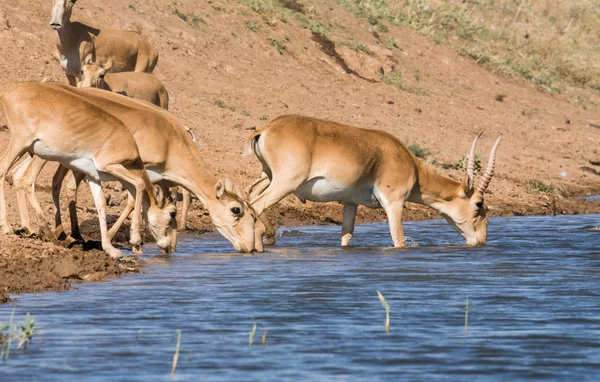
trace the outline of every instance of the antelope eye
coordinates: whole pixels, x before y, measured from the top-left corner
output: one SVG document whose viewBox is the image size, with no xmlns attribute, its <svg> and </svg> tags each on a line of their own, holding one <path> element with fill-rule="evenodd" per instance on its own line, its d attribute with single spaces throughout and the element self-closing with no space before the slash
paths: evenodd
<svg viewBox="0 0 600 382">
<path fill-rule="evenodd" d="M 238 207 L 233 207 L 232 206 L 231 211 L 234 215 L 239 215 L 241 213 L 241 209 Z"/>
</svg>

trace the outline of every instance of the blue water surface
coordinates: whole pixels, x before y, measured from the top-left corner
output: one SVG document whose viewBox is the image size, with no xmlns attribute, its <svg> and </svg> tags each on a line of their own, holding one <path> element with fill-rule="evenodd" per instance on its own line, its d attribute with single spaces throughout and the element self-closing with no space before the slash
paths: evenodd
<svg viewBox="0 0 600 382">
<path fill-rule="evenodd" d="M 157 256 L 154 244 L 147 245 L 145 274 L 127 276 L 104 283 L 79 284 L 74 291 L 16 296 L 15 319 L 22 321 L 26 311 L 34 315 L 40 332 L 25 351 L 13 349 L 7 362 L 0 364 L 0 381 L 200 381 L 244 381 L 459 380 L 536 380 L 600 381 L 600 232 L 592 228 L 600 224 L 600 215 L 576 216 L 491 218 L 487 247 L 466 248 L 462 239 L 443 221 L 408 222 L 404 225 L 410 248 L 393 251 L 387 224 L 357 225 L 351 249 L 340 249 L 340 226 L 281 227 L 278 244 L 262 254 L 232 254 L 230 244 L 217 234 L 182 236 L 177 253 L 168 257 Z M 391 331 L 387 335 L 384 326 L 385 313 L 376 292 L 381 291 L 391 307 Z M 178 328 L 183 333 L 176 376 L 170 375 Z M 0 305 L 0 322 L 7 322 L 14 305 Z M 471 303 L 466 334 L 464 330 L 466 296 Z M 255 323 L 257 327 L 253 346 L 249 347 L 249 334 Z M 266 334 L 265 346 L 260 339 Z"/>
</svg>

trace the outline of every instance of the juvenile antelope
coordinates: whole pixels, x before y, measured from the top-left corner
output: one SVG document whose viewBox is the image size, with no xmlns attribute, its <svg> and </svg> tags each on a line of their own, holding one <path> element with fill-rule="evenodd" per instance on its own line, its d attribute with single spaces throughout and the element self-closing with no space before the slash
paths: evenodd
<svg viewBox="0 0 600 382">
<path fill-rule="evenodd" d="M 329 121 L 295 115 L 286 115 L 277 118 L 249 138 L 249 151 L 254 153 L 263 165 L 263 175 L 249 188 L 251 204 L 259 215 L 267 208 L 278 202 L 290 193 L 294 193 L 302 202 L 308 200 L 320 202 L 338 201 L 344 203 L 341 246 L 347 246 L 353 234 L 357 206 L 362 205 L 372 208 L 383 208 L 387 214 L 394 247 L 405 247 L 402 219 L 404 205 L 406 201 L 427 205 L 438 211 L 465 240 L 469 246 L 486 244 L 488 220 L 484 203 L 484 194 L 494 174 L 496 150 L 501 138 L 497 139 L 491 150 L 488 165 L 476 187 L 474 177 L 474 156 L 476 143 L 480 135 L 475 138 L 470 149 L 465 179 L 461 182 L 436 174 L 410 152 L 397 138 L 383 131 L 357 128 Z"/>
<path fill-rule="evenodd" d="M 109 59 L 104 65 L 101 61 L 97 63 L 93 63 L 91 53 L 85 60 L 81 72 L 82 76 L 81 81 L 76 85 L 79 87 L 93 87 L 102 89 L 127 96 L 128 97 L 145 101 L 153 104 L 168 110 L 169 96 L 167 91 L 162 82 L 153 74 L 141 72 L 127 72 L 109 73 L 114 65 L 114 58 Z"/>
<path fill-rule="evenodd" d="M 154 74 L 139 72 L 130 72 L 110 73 L 114 63 L 112 57 L 105 65 L 101 62 L 93 63 L 91 55 L 87 55 L 82 70 L 82 80 L 76 85 L 79 87 L 94 87 L 124 95 L 128 97 L 145 101 L 151 103 L 168 110 L 169 96 L 164 84 Z M 183 203 L 182 212 L 179 218 L 179 227 L 185 230 L 191 198 L 190 192 L 182 188 Z M 194 133 L 189 129 L 187 130 L 194 139 Z"/>
<path fill-rule="evenodd" d="M 256 216 L 253 210 L 230 180 L 217 180 L 207 168 L 196 146 L 187 130 L 170 113 L 154 106 L 102 90 L 91 88 L 77 88 L 57 83 L 47 83 L 41 85 L 69 93 L 70 97 L 81 98 L 99 110 L 124 123 L 134 138 L 139 150 L 140 156 L 152 182 L 160 185 L 164 191 L 167 187 L 181 186 L 195 195 L 209 212 L 212 220 L 218 231 L 230 241 L 236 250 L 243 252 L 262 251 L 262 223 L 258 222 L 258 228 L 255 232 Z M 43 165 L 43 161 L 33 158 L 24 171 L 20 172 L 19 178 L 15 177 L 15 182 L 24 185 L 19 192 L 26 192 L 35 210 L 40 225 L 45 224 L 34 190 L 34 182 Z M 67 170 L 59 168 L 53 180 L 53 199 L 57 208 L 55 219 L 58 234 L 62 234 L 62 220 L 60 214 L 59 198 L 60 188 Z M 108 234 L 109 238 L 113 236 L 134 207 L 131 197 L 126 208 Z M 75 219 L 76 213 L 74 200 L 69 206 L 73 227 L 72 231 L 78 232 Z M 21 212 L 26 215 L 26 205 L 18 204 Z M 72 117 L 86 119 L 86 113 L 80 113 Z M 75 180 L 80 181 L 81 177 L 77 175 Z M 67 103 L 63 108 L 69 108 Z"/>
<path fill-rule="evenodd" d="M 175 206 L 169 204 L 165 205 L 160 188 L 156 194 L 142 161 L 134 138 L 129 130 L 120 120 L 80 97 L 50 83 L 21 83 L 5 93 L 0 101 L 11 135 L 9 145 L 0 158 L 0 226 L 5 234 L 12 230 L 7 221 L 4 191 L 4 179 L 7 172 L 23 154 L 35 155 L 45 161 L 57 161 L 63 166 L 87 175 L 98 213 L 103 250 L 112 257 L 120 257 L 120 251 L 113 247 L 108 236 L 106 221 L 105 200 L 101 186 L 102 181 L 116 180 L 121 182 L 134 197 L 134 212 L 132 220 L 130 242 L 136 248 L 141 242 L 139 228 L 142 215 L 146 220 L 160 248 L 167 252 L 174 249 L 176 238 Z"/>
<path fill-rule="evenodd" d="M 110 58 L 114 59 L 113 72 L 119 72 L 130 71 L 151 73 L 158 62 L 158 53 L 149 43 L 146 38 L 135 32 L 115 30 L 106 28 L 100 29 L 78 22 L 70 20 L 72 9 L 77 0 L 54 0 L 54 4 L 51 12 L 50 27 L 58 32 L 59 41 L 53 53 L 53 57 L 58 61 L 65 73 L 70 84 L 76 87 L 77 81 L 81 75 L 81 67 L 84 59 L 91 53 L 93 61 L 107 62 Z"/>
</svg>

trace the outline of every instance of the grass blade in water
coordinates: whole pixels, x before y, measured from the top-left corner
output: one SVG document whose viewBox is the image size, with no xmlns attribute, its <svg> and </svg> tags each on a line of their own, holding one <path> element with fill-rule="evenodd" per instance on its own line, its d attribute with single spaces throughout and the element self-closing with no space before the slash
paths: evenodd
<svg viewBox="0 0 600 382">
<path fill-rule="evenodd" d="M 389 335 L 390 329 L 390 309 L 389 305 L 382 294 L 377 290 L 378 296 L 380 301 L 382 305 L 386 311 L 386 318 L 385 323 L 386 333 L 388 333 Z"/>
<path fill-rule="evenodd" d="M 176 350 L 173 358 L 172 371 L 171 371 L 173 375 L 176 373 L 176 369 L 178 361 L 180 347 L 181 337 L 181 330 L 176 330 L 177 335 L 177 339 Z"/>
<path fill-rule="evenodd" d="M 465 311 L 464 330 L 465 333 L 467 333 L 468 329 L 468 315 L 471 305 L 471 304 L 468 299 L 468 295 L 466 299 Z"/>
<path fill-rule="evenodd" d="M 256 323 L 255 323 L 252 330 L 249 335 L 249 346 L 252 346 L 253 344 L 254 338 L 256 331 Z"/>
</svg>

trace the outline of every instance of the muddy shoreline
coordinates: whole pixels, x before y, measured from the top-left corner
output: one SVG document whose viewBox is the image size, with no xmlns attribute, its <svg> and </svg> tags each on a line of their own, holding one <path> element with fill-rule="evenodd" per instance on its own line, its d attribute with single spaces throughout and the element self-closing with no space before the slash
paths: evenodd
<svg viewBox="0 0 600 382">
<path fill-rule="evenodd" d="M 35 238 L 27 238 L 14 235 L 0 237 L 0 303 L 10 302 L 9 295 L 74 289 L 79 282 L 97 282 L 127 274 L 140 272 L 144 263 L 134 256 L 112 259 L 99 249 L 95 249 L 93 240 L 88 246 L 75 245 L 70 248 L 62 241 L 44 242 Z M 539 194 L 539 204 L 503 203 L 501 208 L 494 203 L 490 206 L 489 215 L 494 216 L 555 215 L 600 213 L 600 201 L 587 201 L 581 198 L 554 198 Z M 320 204 L 309 203 L 303 205 L 294 201 L 288 201 L 283 205 L 269 212 L 269 218 L 279 226 L 289 226 L 322 224 L 337 225 L 341 224 L 342 208 L 338 203 Z M 200 234 L 213 230 L 205 211 L 201 208 L 195 208 L 188 224 L 188 232 Z M 436 212 L 426 207 L 407 203 L 404 221 L 423 220 L 441 218 Z M 384 211 L 360 208 L 357 215 L 357 224 L 371 222 L 379 222 L 387 220 Z M 83 221 L 82 229 L 85 236 L 94 240 L 96 235 L 95 216 L 90 216 Z M 119 242 L 126 243 L 126 229 L 116 238 Z M 145 235 L 146 243 L 152 239 L 149 235 Z"/>
</svg>

